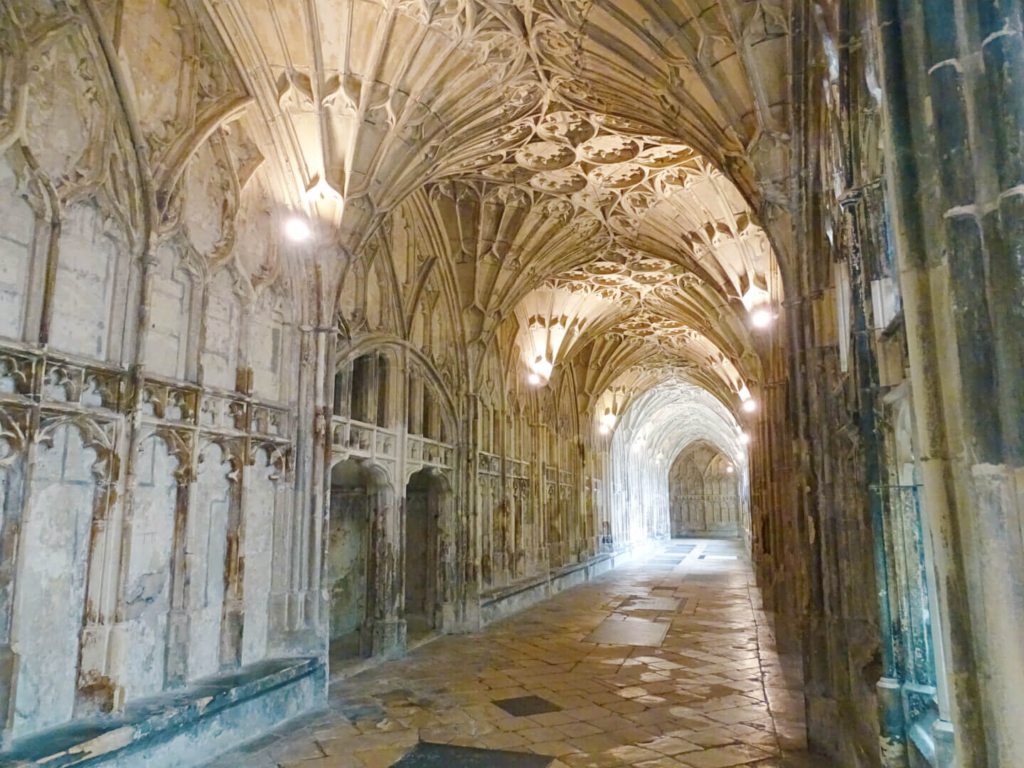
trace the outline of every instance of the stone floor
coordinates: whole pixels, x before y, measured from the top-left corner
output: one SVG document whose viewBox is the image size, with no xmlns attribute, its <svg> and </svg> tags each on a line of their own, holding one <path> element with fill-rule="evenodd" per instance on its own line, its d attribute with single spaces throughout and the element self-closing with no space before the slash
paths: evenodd
<svg viewBox="0 0 1024 768">
<path fill-rule="evenodd" d="M 636 561 L 470 636 L 443 637 L 417 649 L 405 659 L 388 663 L 331 685 L 329 710 L 308 716 L 210 763 L 210 768 L 381 768 L 394 765 L 537 765 L 545 762 L 521 753 L 548 757 L 548 768 L 639 768 L 814 767 L 826 765 L 804 754 L 803 698 L 796 677 L 780 662 L 748 563 L 737 543 L 713 540 L 675 540 Z M 464 761 L 450 748 L 441 758 L 429 743 L 502 750 L 503 755 L 464 751 Z"/>
</svg>

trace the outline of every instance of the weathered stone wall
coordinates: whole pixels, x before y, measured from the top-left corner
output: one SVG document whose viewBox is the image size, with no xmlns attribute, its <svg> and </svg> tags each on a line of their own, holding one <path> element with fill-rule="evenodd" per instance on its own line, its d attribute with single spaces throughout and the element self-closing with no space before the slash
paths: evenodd
<svg viewBox="0 0 1024 768">
<path fill-rule="evenodd" d="M 117 36 L 88 4 L 57 18 L 21 2 L 2 28 L 26 66 L 12 95 L 23 118 L 0 125 L 0 500 L 3 552 L 0 586 L 0 702 L 6 742 L 275 655 L 325 654 L 329 637 L 366 623 L 370 653 L 388 652 L 404 642 L 404 498 L 408 477 L 426 467 L 445 483 L 429 554 L 433 584 L 417 585 L 443 631 L 478 625 L 479 593 L 583 561 L 597 553 L 602 525 L 614 519 L 604 484 L 606 453 L 583 438 L 594 426 L 579 414 L 576 385 L 569 374 L 536 391 L 527 385 L 512 331 L 468 357 L 464 313 L 448 268 L 424 269 L 424 252 L 446 258 L 445 245 L 400 209 L 355 257 L 338 250 L 315 254 L 285 243 L 279 233 L 287 212 L 280 156 L 230 54 L 197 4 L 188 23 L 166 8 L 121 7 L 117 26 L 137 24 L 153 42 L 142 49 L 135 34 Z M 331 490 L 331 466 L 352 458 L 375 478 L 373 491 Z M 352 361 L 372 354 L 373 372 L 355 420 L 349 401 Z M 326 311 L 314 286 L 332 270 L 337 292 Z"/>
<path fill-rule="evenodd" d="M 430 565 L 422 601 L 435 629 L 459 632 L 501 613 L 500 595 L 583 578 L 613 560 L 593 558 L 671 534 L 672 462 L 696 440 L 715 444 L 736 469 L 726 519 L 748 538 L 781 644 L 803 660 L 812 746 L 848 766 L 1024 765 L 1021 643 L 1021 406 L 1020 129 L 1021 9 L 987 2 L 719 3 L 698 15 L 684 3 L 651 3 L 642 22 L 546 0 L 507 13 L 474 2 L 362 4 L 351 14 L 318 0 L 319 15 L 283 2 L 45 3 L 17 0 L 0 6 L 0 697 L 6 741 L 271 656 L 325 655 L 333 627 L 359 628 L 366 653 L 401 651 L 406 631 L 408 533 Z M 432 479 L 432 526 L 409 528 L 409 479 L 423 471 Z M 704 471 L 700 525 L 709 527 Z M 341 466 L 360 482 L 334 482 Z"/>
<path fill-rule="evenodd" d="M 796 261 L 782 265 L 787 297 L 783 326 L 766 335 L 764 359 L 773 385 L 752 443 L 753 549 L 770 608 L 778 614 L 780 638 L 803 653 L 811 745 L 847 766 L 1002 765 L 1021 762 L 1019 695 L 1020 645 L 1005 639 L 1019 633 L 1019 604 L 1005 591 L 1020 582 L 1019 498 L 1002 490 L 1019 464 L 1019 349 L 1020 263 L 1008 267 L 1019 193 L 1020 9 L 986 3 L 910 4 L 882 1 L 869 3 L 805 5 L 794 8 L 793 97 L 797 182 L 792 191 Z"/>
<path fill-rule="evenodd" d="M 730 459 L 713 445 L 697 443 L 679 454 L 669 471 L 669 501 L 670 529 L 673 537 L 704 535 L 731 537 L 739 536 L 743 527 L 739 489 L 740 477 Z"/>
<path fill-rule="evenodd" d="M 11 80 L 18 118 L 5 111 L 0 136 L 0 259 L 0 448 L 3 618 L 0 622 L 0 707 L 5 742 L 93 713 L 103 713 L 211 674 L 276 655 L 309 652 L 301 627 L 288 612 L 296 589 L 287 564 L 293 558 L 294 460 L 298 435 L 296 370 L 301 308 L 278 273 L 278 248 L 264 237 L 267 175 L 242 113 L 248 97 L 222 46 L 197 28 L 155 14 L 141 23 L 167 47 L 170 64 L 151 58 L 129 78 L 123 61 L 112 61 L 107 30 L 82 6 L 59 18 L 23 4 L 3 10 L 2 33 L 26 68 Z M 210 79 L 200 92 L 179 88 L 198 68 Z M 200 52 L 190 59 L 182 54 L 182 44 Z"/>
<path fill-rule="evenodd" d="M 330 628 L 329 637 L 333 639 L 343 636 L 360 628 L 366 612 L 367 562 L 369 539 L 369 492 L 365 489 L 353 489 L 334 486 L 332 490 L 329 536 L 326 544 L 328 564 L 328 580 L 326 586 L 329 593 L 330 615 Z"/>
</svg>

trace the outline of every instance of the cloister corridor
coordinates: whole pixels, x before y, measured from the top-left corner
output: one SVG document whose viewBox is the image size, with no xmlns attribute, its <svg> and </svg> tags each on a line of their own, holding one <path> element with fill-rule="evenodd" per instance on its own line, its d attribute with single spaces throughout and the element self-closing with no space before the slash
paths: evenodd
<svg viewBox="0 0 1024 768">
<path fill-rule="evenodd" d="M 393 768 L 730 768 L 1020 768 L 1024 760 L 1024 0 L 0 0 L 0 768 Z"/>
<path fill-rule="evenodd" d="M 805 755 L 804 705 L 798 661 L 778 656 L 770 614 L 765 614 L 749 563 L 738 541 L 714 539 L 674 539 L 647 551 L 632 562 L 471 635 L 447 636 L 414 649 L 407 657 L 331 683 L 328 708 L 309 715 L 210 763 L 208 768 L 381 768 L 393 765 L 537 766 L 583 768 L 724 768 L 731 766 L 806 768 L 828 765 Z M 461 762 L 458 755 L 421 756 L 415 750 L 420 742 L 504 751 L 505 755 L 478 755 L 479 763 Z M 515 717 L 496 704 L 535 696 L 549 704 L 525 711 L 552 710 Z"/>
</svg>

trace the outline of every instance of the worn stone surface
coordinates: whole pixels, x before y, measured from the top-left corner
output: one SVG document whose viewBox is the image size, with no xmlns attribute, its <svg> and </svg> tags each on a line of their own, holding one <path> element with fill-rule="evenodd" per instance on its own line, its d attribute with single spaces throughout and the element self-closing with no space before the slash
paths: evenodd
<svg viewBox="0 0 1024 768">
<path fill-rule="evenodd" d="M 740 478 L 733 463 L 712 444 L 694 442 L 676 458 L 669 472 L 670 529 L 673 537 L 701 535 L 736 536 L 749 525 L 744 518 L 739 490 Z"/>
<path fill-rule="evenodd" d="M 436 634 L 468 632 L 624 562 L 673 532 L 728 533 L 747 543 L 783 648 L 802 652 L 811 748 L 855 768 L 1024 764 L 1024 614 L 1022 213 L 1024 44 L 1018 4 L 956 0 L 944 3 L 661 0 L 637 4 L 587 0 L 130 0 L 8 1 L 0 9 L 0 749 L 92 717 L 112 716 L 209 675 L 290 656 L 376 663 Z"/>
<path fill-rule="evenodd" d="M 654 558 L 636 561 L 488 627 L 474 636 L 441 638 L 412 652 L 409 657 L 332 685 L 329 709 L 209 763 L 209 768 L 289 766 L 371 766 L 396 764 L 420 742 L 505 750 L 554 757 L 553 766 L 626 766 L 692 768 L 736 766 L 815 768 L 825 765 L 806 754 L 799 659 L 778 656 L 770 616 L 763 612 L 750 567 L 735 541 L 724 545 L 738 557 L 732 561 L 700 559 L 709 543 L 703 540 L 676 566 L 657 564 Z M 629 619 L 619 607 L 632 596 L 651 596 L 667 591 L 686 598 L 686 608 L 658 614 L 670 629 L 661 647 L 593 642 L 589 634 L 604 621 Z M 515 717 L 494 703 L 534 695 L 558 706 L 558 711 Z"/>
</svg>

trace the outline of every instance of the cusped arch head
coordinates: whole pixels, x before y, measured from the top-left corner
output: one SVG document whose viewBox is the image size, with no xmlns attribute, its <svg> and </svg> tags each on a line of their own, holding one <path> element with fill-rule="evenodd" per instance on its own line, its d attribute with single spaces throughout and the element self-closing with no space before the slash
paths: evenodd
<svg viewBox="0 0 1024 768">
<path fill-rule="evenodd" d="M 706 480 L 727 471 L 729 465 L 735 468 L 736 463 L 730 455 L 729 449 L 712 440 L 702 437 L 696 439 L 683 447 L 672 463 L 672 467 L 688 462 L 693 462 Z"/>
<path fill-rule="evenodd" d="M 349 487 L 363 487 L 368 491 L 393 493 L 395 488 L 395 478 L 391 469 L 384 465 L 368 459 L 347 457 L 339 457 L 331 462 L 330 480 L 332 486 Z"/>
<path fill-rule="evenodd" d="M 450 496 L 454 491 L 454 485 L 451 476 L 451 470 L 427 465 L 429 466 L 410 467 L 406 473 L 405 484 L 406 488 L 412 481 L 415 476 L 419 475 L 428 483 L 432 486 L 443 496 Z"/>
<path fill-rule="evenodd" d="M 55 436 L 61 427 L 76 431 L 84 448 L 91 450 L 96 456 L 91 468 L 97 482 L 107 482 L 118 475 L 120 464 L 120 457 L 116 449 L 113 426 L 107 423 L 96 422 L 86 417 L 75 415 L 62 414 L 54 417 L 44 416 L 40 421 L 40 425 L 34 436 L 34 441 L 53 450 L 55 443 Z"/>
</svg>

